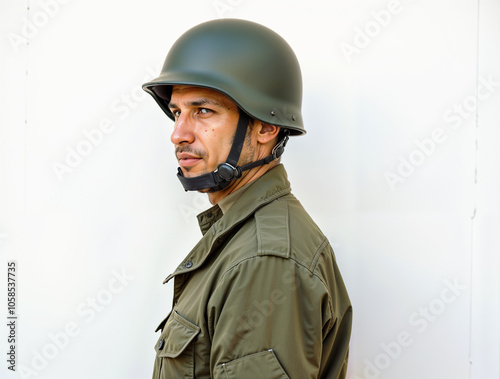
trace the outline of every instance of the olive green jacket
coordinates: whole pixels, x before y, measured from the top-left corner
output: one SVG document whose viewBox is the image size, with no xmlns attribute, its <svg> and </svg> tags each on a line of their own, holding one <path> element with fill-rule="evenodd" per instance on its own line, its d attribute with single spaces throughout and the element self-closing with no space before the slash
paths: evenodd
<svg viewBox="0 0 500 379">
<path fill-rule="evenodd" d="M 156 352 L 153 379 L 176 378 L 272 379 L 277 378 L 325 378 L 332 379 L 345 378 L 352 318 L 350 301 L 329 242 L 292 194 L 284 167 L 279 165 L 246 187 L 245 191 L 225 213 L 216 205 L 198 216 L 203 237 L 175 271 L 165 281 L 175 278 L 174 287 L 173 309 L 157 329 L 162 331 L 155 348 Z"/>
</svg>

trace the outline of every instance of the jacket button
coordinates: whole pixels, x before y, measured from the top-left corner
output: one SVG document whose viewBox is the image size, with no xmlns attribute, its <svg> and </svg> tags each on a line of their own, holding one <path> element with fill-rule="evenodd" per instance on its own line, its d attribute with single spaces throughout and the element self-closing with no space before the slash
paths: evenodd
<svg viewBox="0 0 500 379">
<path fill-rule="evenodd" d="M 159 341 L 158 346 L 158 350 L 162 350 L 164 346 L 165 342 L 163 338 Z"/>
<path fill-rule="evenodd" d="M 185 265 L 185 267 L 189 269 L 190 268 L 194 265 L 193 264 L 191 261 L 188 261 Z"/>
</svg>

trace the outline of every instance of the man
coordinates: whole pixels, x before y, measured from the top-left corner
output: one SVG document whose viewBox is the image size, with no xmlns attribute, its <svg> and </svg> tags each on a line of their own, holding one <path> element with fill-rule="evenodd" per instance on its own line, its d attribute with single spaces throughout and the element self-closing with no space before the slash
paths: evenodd
<svg viewBox="0 0 500 379">
<path fill-rule="evenodd" d="M 153 378 L 299 378 L 345 378 L 352 318 L 351 305 L 330 244 L 291 192 L 285 169 L 279 161 L 290 135 L 305 134 L 301 114 L 302 82 L 299 64 L 289 45 L 274 32 L 258 24 L 242 20 L 223 19 L 204 23 L 184 33 L 170 49 L 159 77 L 143 86 L 175 123 L 171 138 L 180 167 L 177 175 L 185 190 L 206 192 L 213 207 L 198 216 L 202 238 L 166 282 L 174 278 L 173 310 L 158 326 L 161 334 L 155 347 L 156 355 Z"/>
</svg>

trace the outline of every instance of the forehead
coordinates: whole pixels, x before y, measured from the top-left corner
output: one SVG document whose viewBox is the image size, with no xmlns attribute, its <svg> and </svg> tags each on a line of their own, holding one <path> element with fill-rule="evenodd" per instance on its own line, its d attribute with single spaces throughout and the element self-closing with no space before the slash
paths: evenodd
<svg viewBox="0 0 500 379">
<path fill-rule="evenodd" d="M 222 93 L 218 91 L 209 88 L 196 86 L 182 85 L 174 85 L 172 88 L 171 101 L 176 103 L 176 100 L 187 99 L 185 100 L 191 102 L 195 99 L 209 99 L 214 101 L 218 103 L 222 106 L 226 106 L 231 107 L 236 105 L 229 97 Z"/>
</svg>

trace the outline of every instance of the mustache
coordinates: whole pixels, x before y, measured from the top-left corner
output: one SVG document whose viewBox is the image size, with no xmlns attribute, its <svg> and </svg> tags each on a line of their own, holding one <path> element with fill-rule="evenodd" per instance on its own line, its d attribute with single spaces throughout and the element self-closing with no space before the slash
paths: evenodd
<svg viewBox="0 0 500 379">
<path fill-rule="evenodd" d="M 182 153 L 186 153 L 194 155 L 199 157 L 202 158 L 206 157 L 206 152 L 202 150 L 191 148 L 193 147 L 187 146 L 177 146 L 175 149 L 175 155 L 177 158 L 177 154 Z"/>
</svg>

